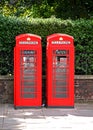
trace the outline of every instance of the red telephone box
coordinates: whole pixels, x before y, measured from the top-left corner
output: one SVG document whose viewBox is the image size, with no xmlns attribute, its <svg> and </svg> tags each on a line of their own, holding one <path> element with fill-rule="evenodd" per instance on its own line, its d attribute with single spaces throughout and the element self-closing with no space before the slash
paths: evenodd
<svg viewBox="0 0 93 130">
<path fill-rule="evenodd" d="M 41 41 L 41 37 L 37 36 L 38 35 L 28 34 L 22 34 L 18 36 L 16 36 L 16 46 L 14 48 L 14 104 L 15 108 L 26 107 L 41 107 L 42 101 L 41 99 L 42 95 L 42 56 Z"/>
<path fill-rule="evenodd" d="M 73 37 L 65 34 L 53 34 L 47 37 L 47 51 L 46 49 L 47 55 L 47 79 L 46 83 L 47 83 L 46 87 L 47 95 L 46 94 L 47 102 L 47 106 L 50 107 L 74 107 L 74 46 Z"/>
</svg>

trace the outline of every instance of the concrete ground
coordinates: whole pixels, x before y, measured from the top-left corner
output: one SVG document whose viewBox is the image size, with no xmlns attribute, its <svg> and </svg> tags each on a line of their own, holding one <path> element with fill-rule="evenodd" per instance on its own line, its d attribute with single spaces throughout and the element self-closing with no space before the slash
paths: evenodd
<svg viewBox="0 0 93 130">
<path fill-rule="evenodd" d="M 93 104 L 75 104 L 75 108 L 74 109 L 70 109 L 54 108 L 44 108 L 44 107 L 40 109 L 19 109 L 15 110 L 13 106 L 13 104 L 0 104 L 0 130 L 49 130 L 47 129 L 52 130 L 93 130 Z"/>
</svg>

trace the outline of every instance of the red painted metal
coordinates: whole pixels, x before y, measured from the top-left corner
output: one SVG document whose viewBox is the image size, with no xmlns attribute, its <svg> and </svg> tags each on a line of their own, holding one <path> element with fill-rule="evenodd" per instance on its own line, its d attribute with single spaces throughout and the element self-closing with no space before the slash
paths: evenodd
<svg viewBox="0 0 93 130">
<path fill-rule="evenodd" d="M 41 41 L 41 37 L 36 35 L 30 34 L 22 34 L 18 36 L 16 36 L 16 46 L 14 48 L 14 106 L 17 107 L 41 107 L 42 101 L 42 54 Z"/>
<path fill-rule="evenodd" d="M 58 34 L 53 34 L 47 37 L 47 48 L 46 52 L 47 58 L 47 73 L 46 89 L 47 95 L 46 93 L 47 102 L 47 106 L 50 107 L 74 107 L 74 44 L 73 37 L 65 34 L 60 34 L 56 33 Z"/>
</svg>

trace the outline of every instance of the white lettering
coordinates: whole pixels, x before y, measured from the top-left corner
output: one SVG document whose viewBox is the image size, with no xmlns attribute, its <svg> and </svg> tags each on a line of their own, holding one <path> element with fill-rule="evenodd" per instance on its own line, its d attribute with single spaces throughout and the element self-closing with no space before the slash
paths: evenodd
<svg viewBox="0 0 93 130">
<path fill-rule="evenodd" d="M 70 44 L 72 42 L 68 41 L 52 41 L 52 44 Z"/>
<path fill-rule="evenodd" d="M 38 41 L 20 41 L 19 44 L 38 44 Z"/>
</svg>

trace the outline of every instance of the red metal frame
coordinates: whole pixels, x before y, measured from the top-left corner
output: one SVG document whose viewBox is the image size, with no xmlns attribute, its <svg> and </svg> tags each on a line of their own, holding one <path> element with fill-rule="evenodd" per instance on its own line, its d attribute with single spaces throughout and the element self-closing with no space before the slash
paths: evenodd
<svg viewBox="0 0 93 130">
<path fill-rule="evenodd" d="M 18 36 L 16 36 L 16 45 L 14 49 L 14 106 L 17 107 L 41 107 L 42 101 L 42 54 L 41 41 L 41 37 L 37 36 L 38 35 L 28 34 L 22 34 Z"/>
<path fill-rule="evenodd" d="M 50 107 L 74 107 L 74 47 L 73 42 L 74 44 L 73 37 L 65 34 L 53 34 L 47 37 L 47 48 L 46 53 L 47 51 L 47 79 L 46 86 L 47 96 L 46 94 L 47 102 L 47 106 Z"/>
</svg>

